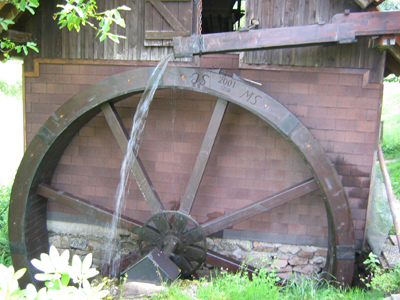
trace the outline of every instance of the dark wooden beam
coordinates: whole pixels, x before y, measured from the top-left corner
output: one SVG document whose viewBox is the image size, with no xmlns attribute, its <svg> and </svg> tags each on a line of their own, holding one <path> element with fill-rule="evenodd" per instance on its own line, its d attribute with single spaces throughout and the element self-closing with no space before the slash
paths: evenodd
<svg viewBox="0 0 400 300">
<path fill-rule="evenodd" d="M 81 198 L 51 186 L 45 184 L 41 184 L 38 188 L 38 193 L 39 195 L 67 206 L 77 210 L 93 217 L 100 220 L 110 223 L 112 222 L 114 215 L 113 211 Z M 142 227 L 143 223 L 123 215 L 122 214 L 119 218 L 118 222 L 121 227 L 131 232 L 136 226 Z"/>
<path fill-rule="evenodd" d="M 355 36 L 370 36 L 379 35 L 400 34 L 400 11 L 375 11 L 373 12 L 365 12 L 345 14 L 337 14 L 332 18 L 331 23 L 338 24 L 354 24 Z"/>
<path fill-rule="evenodd" d="M 191 175 L 189 182 L 185 191 L 179 211 L 185 214 L 190 214 L 191 210 L 201 182 L 204 172 L 212 150 L 224 115 L 228 102 L 226 100 L 219 98 L 216 104 L 210 121 L 206 132 Z"/>
<path fill-rule="evenodd" d="M 310 179 L 310 180 L 303 182 L 270 196 L 244 207 L 231 213 L 222 216 L 214 220 L 208 222 L 201 225 L 206 235 L 212 234 L 258 215 L 262 213 L 289 202 L 300 197 L 308 194 L 318 189 L 318 185 L 315 179 Z"/>
<path fill-rule="evenodd" d="M 195 54 L 229 52 L 236 51 L 270 49 L 326 44 L 355 42 L 357 36 L 368 36 L 394 34 L 400 34 L 400 11 L 382 12 L 370 12 L 347 14 L 338 14 L 333 17 L 331 24 L 324 24 L 300 26 L 276 28 L 253 30 L 242 32 L 238 31 L 232 32 L 201 35 L 195 35 L 188 37 L 178 37 L 174 38 L 174 52 L 176 57 L 189 56 Z"/>
<path fill-rule="evenodd" d="M 12 30 L 7 30 L 9 31 L 4 31 L 1 35 L 2 38 L 6 38 L 14 42 L 19 43 L 26 43 L 30 41 L 32 41 L 32 33 L 23 32 Z"/>
</svg>

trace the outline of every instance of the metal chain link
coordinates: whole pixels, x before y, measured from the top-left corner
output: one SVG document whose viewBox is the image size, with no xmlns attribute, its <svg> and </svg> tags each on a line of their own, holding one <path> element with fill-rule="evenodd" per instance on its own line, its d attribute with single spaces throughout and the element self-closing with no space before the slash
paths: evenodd
<svg viewBox="0 0 400 300">
<path fill-rule="evenodd" d="M 197 0 L 197 5 L 198 21 L 198 32 L 199 30 L 198 34 L 202 34 L 202 8 L 203 10 L 202 0 Z"/>
</svg>

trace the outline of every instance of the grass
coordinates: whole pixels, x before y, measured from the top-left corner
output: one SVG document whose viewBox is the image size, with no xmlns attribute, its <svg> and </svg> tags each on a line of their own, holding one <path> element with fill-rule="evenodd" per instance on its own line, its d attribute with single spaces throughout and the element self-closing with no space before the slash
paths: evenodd
<svg viewBox="0 0 400 300">
<path fill-rule="evenodd" d="M 8 236 L 8 212 L 9 202 L 11 190 L 11 185 L 7 186 L 0 186 L 0 263 L 8 267 L 8 266 L 12 265 Z"/>
<path fill-rule="evenodd" d="M 394 194 L 399 200 L 400 198 L 400 160 L 398 160 L 391 162 L 387 163 L 387 168 L 390 175 L 392 185 Z"/>
<path fill-rule="evenodd" d="M 384 88 L 384 95 L 382 111 L 382 121 L 384 122 L 383 133 L 383 137 L 382 148 L 386 159 L 393 159 L 400 158 L 400 93 L 400 83 L 395 82 L 393 83 L 385 83 Z"/>
<path fill-rule="evenodd" d="M 341 299 L 362 300 L 383 299 L 384 294 L 378 290 L 368 290 L 357 288 L 344 288 L 335 286 L 322 279 L 295 276 L 283 286 L 275 284 L 278 278 L 274 272 L 270 273 L 261 270 L 259 276 L 256 276 L 251 282 L 246 275 L 238 274 L 223 273 L 211 279 L 210 282 L 203 280 L 199 282 L 194 282 L 177 280 L 164 292 L 153 298 L 161 300 L 184 299 L 221 300 L 246 300 L 259 299 L 316 300 Z"/>
</svg>

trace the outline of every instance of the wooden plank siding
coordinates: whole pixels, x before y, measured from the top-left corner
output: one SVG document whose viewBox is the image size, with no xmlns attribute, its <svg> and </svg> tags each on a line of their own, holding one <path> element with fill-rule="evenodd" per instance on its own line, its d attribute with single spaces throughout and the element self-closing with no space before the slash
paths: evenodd
<svg viewBox="0 0 400 300">
<path fill-rule="evenodd" d="M 247 65 L 256 64 L 305 66 L 322 67 L 363 68 L 369 69 L 373 68 L 372 62 L 378 60 L 381 54 L 375 51 L 368 49 L 368 38 L 360 38 L 357 43 L 328 46 L 315 46 L 299 48 L 270 50 L 252 51 L 243 53 L 241 59 L 242 63 Z M 354 1 L 338 0 L 250 0 L 246 2 L 246 24 L 250 24 L 252 18 L 260 20 L 259 28 L 271 28 L 297 26 L 329 23 L 333 16 L 338 13 L 343 13 L 347 8 L 352 12 L 358 12 L 362 10 Z"/>
<path fill-rule="evenodd" d="M 121 15 L 125 20 L 126 28 L 113 25 L 110 32 L 127 37 L 117 44 L 108 39 L 100 43 L 95 30 L 88 26 L 82 27 L 79 33 L 64 28 L 60 30 L 57 22 L 53 20 L 53 15 L 60 10 L 56 5 L 65 4 L 65 0 L 48 0 L 38 8 L 35 15 L 29 17 L 21 29 L 32 34 L 34 41 L 38 43 L 39 53 L 31 51 L 25 61 L 25 71 L 34 71 L 34 58 L 92 59 L 113 60 L 159 60 L 172 51 L 171 40 L 145 40 L 145 31 L 147 27 L 162 31 L 170 30 L 171 27 L 149 1 L 141 0 L 97 0 L 98 10 L 102 11 L 124 5 L 130 7 L 131 11 L 120 11 Z M 193 1 L 181 1 L 173 1 L 161 2 L 174 16 L 181 16 L 177 19 L 184 25 L 188 32 L 192 33 L 192 13 Z M 153 16 L 149 19 L 145 18 L 149 13 Z M 192 61 L 192 59 L 182 59 L 182 61 Z M 151 21 L 151 25 L 146 24 Z"/>
</svg>

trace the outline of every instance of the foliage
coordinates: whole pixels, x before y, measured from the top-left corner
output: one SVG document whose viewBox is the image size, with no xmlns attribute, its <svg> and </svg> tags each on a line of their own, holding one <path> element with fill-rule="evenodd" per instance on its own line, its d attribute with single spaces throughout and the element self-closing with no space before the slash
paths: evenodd
<svg viewBox="0 0 400 300">
<path fill-rule="evenodd" d="M 400 160 L 398 160 L 396 161 L 387 163 L 387 167 L 391 182 L 394 194 L 397 199 L 400 199 Z"/>
<path fill-rule="evenodd" d="M 400 1 L 398 0 L 387 0 L 378 6 L 380 10 L 385 11 L 387 11 L 400 10 Z"/>
<path fill-rule="evenodd" d="M 393 159 L 400 158 L 400 136 L 398 133 L 400 130 L 400 87 L 398 83 L 390 83 L 388 82 L 384 84 L 384 90 L 382 110 L 383 132 L 383 142 L 381 143 L 382 149 L 384 153 L 385 159 Z"/>
<path fill-rule="evenodd" d="M 85 26 L 86 24 L 98 31 L 96 37 L 100 35 L 100 41 L 104 41 L 107 37 L 119 44 L 119 38 L 125 38 L 124 36 L 116 35 L 109 32 L 113 23 L 125 28 L 125 22 L 118 11 L 123 10 L 130 10 L 130 8 L 124 5 L 101 13 L 97 12 L 96 0 L 88 0 L 86 3 L 82 0 L 69 0 L 66 5 L 58 5 L 62 10 L 54 15 L 54 19 L 59 18 L 60 29 L 66 26 L 70 30 L 75 29 L 78 33 L 80 30 L 80 25 Z M 90 18 L 99 21 L 99 28 L 93 23 L 89 21 Z"/>
<path fill-rule="evenodd" d="M 8 210 L 11 190 L 11 186 L 0 186 L 0 250 L 1 248 L 0 255 L 0 263 L 8 267 L 12 265 L 8 236 Z"/>
<path fill-rule="evenodd" d="M 22 98 L 22 82 L 20 81 L 18 81 L 14 84 L 10 84 L 6 82 L 0 80 L 0 92 L 4 94 L 6 96 L 10 96 L 18 98 Z"/>
<path fill-rule="evenodd" d="M 25 273 L 27 269 L 22 269 L 16 272 L 14 272 L 13 266 L 8 267 L 8 268 L 0 264 L 0 299 L 24 299 L 25 292 L 19 289 L 18 281 Z M 30 299 L 36 299 L 34 298 L 27 298 Z"/>
<path fill-rule="evenodd" d="M 378 256 L 370 252 L 368 259 L 363 262 L 367 265 L 367 269 L 372 273 L 364 280 L 367 287 L 373 291 L 377 291 L 387 295 L 391 293 L 397 293 L 400 286 L 400 262 L 395 266 L 393 270 L 386 270 L 380 266 Z"/>
<path fill-rule="evenodd" d="M 19 54 L 22 50 L 26 56 L 28 52 L 28 48 L 38 52 L 37 44 L 33 42 L 29 42 L 25 45 L 18 45 L 6 38 L 2 38 L 0 41 L 0 49 L 3 53 L 7 61 L 10 57 L 9 53 L 14 50 Z M 9 0 L 7 1 L 0 1 L 1 4 L 9 3 L 14 5 L 18 9 L 22 11 L 28 10 L 30 13 L 35 14 L 34 9 L 39 6 L 39 0 Z M 9 25 L 13 25 L 14 23 L 13 21 L 8 19 L 0 18 L 0 25 L 4 30 L 8 30 Z"/>
<path fill-rule="evenodd" d="M 392 74 L 388 76 L 383 79 L 383 82 L 389 82 L 387 83 L 394 82 L 400 83 L 400 76 L 396 76 Z"/>
<path fill-rule="evenodd" d="M 380 290 L 374 290 L 368 291 L 358 288 L 345 288 L 327 280 L 318 278 L 317 273 L 313 278 L 295 274 L 282 285 L 277 282 L 278 278 L 273 270 L 269 272 L 265 269 L 261 269 L 258 276 L 254 276 L 252 281 L 248 279 L 247 274 L 243 273 L 231 274 L 224 271 L 213 276 L 210 282 L 203 280 L 196 284 L 190 284 L 187 280 L 183 281 L 175 281 L 167 290 L 154 297 L 156 299 L 186 299 L 219 300 L 266 299 L 317 300 L 332 300 L 341 299 L 364 300 L 381 299 L 383 294 Z"/>
<path fill-rule="evenodd" d="M 100 41 L 104 41 L 107 37 L 119 44 L 119 38 L 126 38 L 123 36 L 114 34 L 109 32 L 113 23 L 125 28 L 125 21 L 121 16 L 119 11 L 124 10 L 130 10 L 130 8 L 124 5 L 113 9 L 102 12 L 97 12 L 97 2 L 93 0 L 66 0 L 67 4 L 65 5 L 58 5 L 62 10 L 54 15 L 54 19 L 58 19 L 58 24 L 60 25 L 60 29 L 66 27 L 70 30 L 75 29 L 78 33 L 80 30 L 80 26 L 88 25 L 94 28 L 97 32 L 96 37 L 100 35 Z M 10 57 L 9 53 L 14 50 L 18 53 L 23 52 L 26 56 L 28 53 L 28 48 L 38 52 L 37 44 L 33 42 L 28 42 L 25 44 L 19 45 L 6 38 L 2 38 L 0 41 L 0 49 L 6 58 L 3 62 L 8 60 Z M 22 11 L 28 10 L 30 13 L 35 14 L 34 8 L 39 6 L 39 0 L 9 0 L 7 1 L 0 1 L 0 4 L 7 3 L 13 4 L 18 9 Z M 15 24 L 14 21 L 0 17 L 0 25 L 4 30 L 8 30 L 9 26 Z M 99 23 L 97 27 L 90 19 L 92 19 Z"/>
<path fill-rule="evenodd" d="M 0 264 L 0 293 L 1 299 L 9 300 L 14 299 L 43 300 L 61 300 L 68 299 L 95 300 L 105 298 L 110 292 L 106 290 L 102 290 L 104 284 L 102 283 L 94 287 L 91 286 L 88 279 L 97 275 L 98 271 L 90 267 L 92 263 L 92 255 L 88 254 L 82 262 L 77 255 L 73 256 L 71 265 L 69 265 L 69 251 L 67 250 L 60 256 L 56 248 L 52 245 L 48 254 L 42 253 L 39 260 L 34 258 L 31 262 L 36 268 L 45 273 L 39 273 L 35 275 L 36 280 L 45 282 L 45 287 L 37 291 L 33 284 L 28 284 L 27 288 L 22 290 L 19 288 L 17 279 L 23 276 L 27 269 L 22 269 L 14 273 L 14 267 L 7 268 Z M 76 286 L 69 285 L 71 279 Z"/>
</svg>

